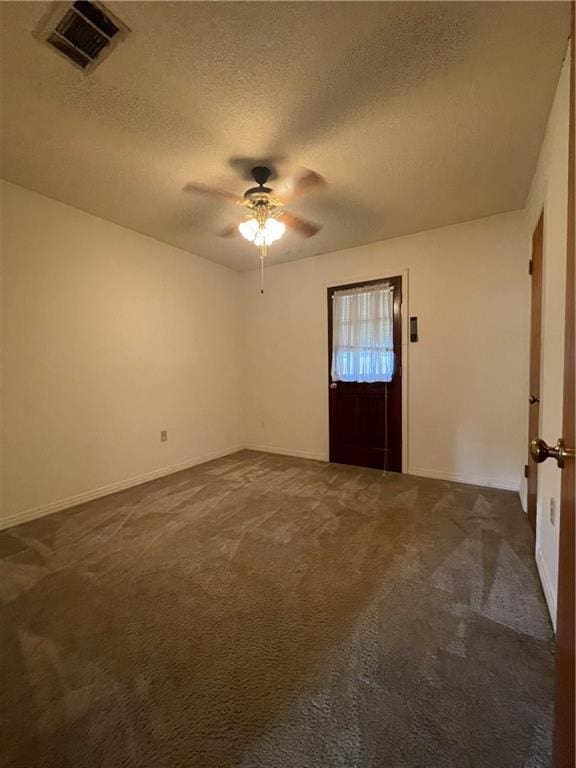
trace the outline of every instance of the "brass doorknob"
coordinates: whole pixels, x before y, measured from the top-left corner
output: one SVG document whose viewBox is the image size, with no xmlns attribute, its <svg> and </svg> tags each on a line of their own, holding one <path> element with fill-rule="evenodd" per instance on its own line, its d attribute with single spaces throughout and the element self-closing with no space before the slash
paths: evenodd
<svg viewBox="0 0 576 768">
<path fill-rule="evenodd" d="M 336 389 L 337 387 L 337 383 L 335 382 L 333 382 L 329 385 L 331 389 Z"/>
<path fill-rule="evenodd" d="M 558 439 L 556 446 L 548 446 L 544 440 L 539 438 L 531 441 L 530 446 L 530 455 L 536 463 L 541 463 L 549 458 L 555 459 L 559 468 L 564 468 L 566 458 L 572 457 L 576 456 L 576 451 L 573 449 L 567 449 L 562 438 Z"/>
</svg>

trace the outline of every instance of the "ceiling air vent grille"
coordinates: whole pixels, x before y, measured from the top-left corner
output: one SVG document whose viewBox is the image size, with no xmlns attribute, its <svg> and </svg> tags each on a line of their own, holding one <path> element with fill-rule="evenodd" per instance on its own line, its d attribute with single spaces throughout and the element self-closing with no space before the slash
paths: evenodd
<svg viewBox="0 0 576 768">
<path fill-rule="evenodd" d="M 48 17 L 43 19 L 36 35 L 59 53 L 66 57 L 75 65 L 86 71 L 92 70 L 128 32 L 128 28 L 99 3 L 80 0 L 72 4 L 66 3 L 54 3 L 56 7 L 50 12 Z"/>
</svg>

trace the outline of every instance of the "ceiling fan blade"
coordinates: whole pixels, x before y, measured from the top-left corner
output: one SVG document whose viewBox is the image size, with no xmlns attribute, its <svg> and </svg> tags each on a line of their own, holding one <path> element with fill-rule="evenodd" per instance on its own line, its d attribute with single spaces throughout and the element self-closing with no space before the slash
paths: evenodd
<svg viewBox="0 0 576 768">
<path fill-rule="evenodd" d="M 327 182 L 320 174 L 308 169 L 304 169 L 301 173 L 295 177 L 288 178 L 278 187 L 274 190 L 274 194 L 280 198 L 285 202 L 289 202 L 327 186 Z"/>
<path fill-rule="evenodd" d="M 243 198 L 237 194 L 207 186 L 207 185 L 191 182 L 183 188 L 184 191 L 202 195 L 224 199 L 237 203 L 243 203 Z"/>
<path fill-rule="evenodd" d="M 320 225 L 314 223 L 301 218 L 289 212 L 284 211 L 279 214 L 277 218 L 285 224 L 289 228 L 297 232 L 304 237 L 311 237 L 318 233 L 321 229 Z"/>
<path fill-rule="evenodd" d="M 226 227 L 219 233 L 219 237 L 225 238 L 229 238 L 234 237 L 239 234 L 238 224 L 231 224 Z"/>
</svg>

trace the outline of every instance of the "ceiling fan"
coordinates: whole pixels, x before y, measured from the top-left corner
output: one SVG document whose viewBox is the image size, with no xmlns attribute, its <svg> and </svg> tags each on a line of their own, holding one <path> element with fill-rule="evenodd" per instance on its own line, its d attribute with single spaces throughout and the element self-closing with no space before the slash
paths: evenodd
<svg viewBox="0 0 576 768">
<path fill-rule="evenodd" d="M 247 213 L 239 224 L 231 224 L 218 234 L 222 237 L 231 237 L 240 234 L 261 249 L 261 269 L 267 251 L 267 247 L 280 238 L 288 227 L 304 237 L 312 237 L 320 231 L 321 226 L 282 209 L 283 206 L 311 192 L 326 186 L 324 178 L 314 171 L 305 169 L 297 177 L 286 180 L 276 192 L 266 185 L 272 174 L 271 169 L 265 166 L 254 166 L 250 173 L 257 186 L 249 188 L 242 196 L 194 182 L 189 183 L 183 188 L 186 191 L 227 200 L 245 208 Z"/>
</svg>

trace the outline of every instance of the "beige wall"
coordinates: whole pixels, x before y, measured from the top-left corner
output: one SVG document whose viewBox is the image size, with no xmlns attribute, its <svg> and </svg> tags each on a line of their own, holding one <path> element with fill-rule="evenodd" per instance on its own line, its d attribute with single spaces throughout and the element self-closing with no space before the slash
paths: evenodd
<svg viewBox="0 0 576 768">
<path fill-rule="evenodd" d="M 10 184 L 1 183 L 1 216 L 3 385 L 2 389 L 3 441 L 2 510 L 5 525 L 202 460 L 237 449 L 241 441 L 239 421 L 239 275 L 230 270 Z M 168 442 L 160 443 L 160 429 L 168 429 Z"/>
<path fill-rule="evenodd" d="M 526 250 L 529 254 L 531 236 L 542 210 L 544 210 L 543 300 L 540 408 L 540 436 L 553 445 L 562 432 L 565 288 L 567 213 L 569 93 L 570 68 L 568 52 L 562 71 L 527 203 L 528 225 Z M 558 518 L 560 499 L 560 471 L 554 462 L 547 461 L 538 467 L 538 488 L 536 554 L 539 571 L 553 621 L 556 617 L 556 600 L 558 568 Z M 551 503 L 556 507 L 556 520 L 552 523 L 550 511 Z M 525 501 L 525 487 L 522 497 Z"/>
<path fill-rule="evenodd" d="M 258 448 L 323 459 L 328 455 L 326 287 L 401 273 L 405 279 L 404 315 L 419 316 L 420 341 L 405 348 L 405 472 L 513 489 L 519 487 L 526 452 L 529 282 L 526 271 L 530 232 L 544 204 L 546 214 L 544 285 L 545 295 L 541 434 L 551 442 L 559 435 L 566 207 L 565 186 L 568 74 L 564 68 L 527 209 L 272 267 L 266 271 L 266 294 L 259 295 L 257 272 L 239 274 L 10 184 L 2 183 L 2 395 L 3 461 L 1 502 L 5 525 L 249 445 Z M 559 473 L 550 462 L 541 467 L 538 533 L 539 566 L 552 611 L 555 599 L 557 528 L 548 522 L 549 498 L 559 499 Z M 159 442 L 160 429 L 169 429 L 168 443 Z"/>
<path fill-rule="evenodd" d="M 525 212 L 515 212 L 272 267 L 266 271 L 266 293 L 260 296 L 257 272 L 244 275 L 245 335 L 244 378 L 247 382 L 245 435 L 249 446 L 321 459 L 328 456 L 327 332 L 326 286 L 394 275 L 407 270 L 408 286 L 403 312 L 418 316 L 420 342 L 408 345 L 407 390 L 407 460 L 405 472 L 518 490 L 524 462 L 525 400 L 527 368 L 527 325 L 526 304 L 528 300 Z"/>
</svg>

